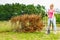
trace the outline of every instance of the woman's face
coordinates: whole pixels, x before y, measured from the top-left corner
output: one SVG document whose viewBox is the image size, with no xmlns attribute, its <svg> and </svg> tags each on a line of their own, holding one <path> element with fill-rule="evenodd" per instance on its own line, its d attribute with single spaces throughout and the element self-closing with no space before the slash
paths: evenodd
<svg viewBox="0 0 60 40">
<path fill-rule="evenodd" d="M 53 9 L 52 5 L 51 7 L 50 5 L 50 9 Z"/>
<path fill-rule="evenodd" d="M 54 6 L 52 5 L 50 5 L 50 9 L 53 9 Z"/>
</svg>

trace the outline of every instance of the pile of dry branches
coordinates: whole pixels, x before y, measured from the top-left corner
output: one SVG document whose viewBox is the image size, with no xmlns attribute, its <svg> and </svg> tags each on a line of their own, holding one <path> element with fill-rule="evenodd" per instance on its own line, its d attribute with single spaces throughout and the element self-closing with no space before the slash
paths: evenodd
<svg viewBox="0 0 60 40">
<path fill-rule="evenodd" d="M 41 16 L 33 14 L 29 15 L 25 14 L 24 15 L 13 17 L 11 19 L 11 23 L 12 25 L 11 26 L 15 29 L 13 30 L 25 32 L 30 32 L 41 31 L 43 28 L 44 27 L 43 22 L 41 18 Z M 13 25 L 14 25 L 14 26 L 13 27 Z"/>
</svg>

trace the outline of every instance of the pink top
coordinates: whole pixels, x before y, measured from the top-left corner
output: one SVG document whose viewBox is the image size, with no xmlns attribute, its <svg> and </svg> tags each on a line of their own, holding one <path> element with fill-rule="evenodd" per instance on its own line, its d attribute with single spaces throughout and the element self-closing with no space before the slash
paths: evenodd
<svg viewBox="0 0 60 40">
<path fill-rule="evenodd" d="M 54 10 L 50 10 L 49 8 L 48 13 L 48 18 L 52 18 L 54 14 Z"/>
</svg>

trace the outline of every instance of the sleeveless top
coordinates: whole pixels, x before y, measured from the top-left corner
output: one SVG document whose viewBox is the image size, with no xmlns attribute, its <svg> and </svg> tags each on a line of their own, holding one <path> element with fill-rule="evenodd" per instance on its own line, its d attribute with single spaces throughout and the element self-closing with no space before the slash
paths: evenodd
<svg viewBox="0 0 60 40">
<path fill-rule="evenodd" d="M 48 13 L 48 18 L 52 18 L 54 14 L 54 10 L 50 10 L 49 8 Z"/>
</svg>

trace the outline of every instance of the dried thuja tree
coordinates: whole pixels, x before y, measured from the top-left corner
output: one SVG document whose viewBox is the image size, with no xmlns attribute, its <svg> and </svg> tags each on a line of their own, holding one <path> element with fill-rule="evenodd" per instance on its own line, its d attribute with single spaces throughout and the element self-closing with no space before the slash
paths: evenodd
<svg viewBox="0 0 60 40">
<path fill-rule="evenodd" d="M 13 22 L 16 23 L 14 22 L 18 22 L 19 25 L 22 25 L 15 28 L 17 29 L 15 30 L 19 31 L 19 30 L 23 32 L 30 32 L 41 31 L 43 28 L 44 27 L 43 22 L 41 18 L 41 16 L 33 14 L 27 15 L 28 14 L 23 14 L 25 15 L 18 16 L 11 19 L 11 21 L 14 20 L 17 20 Z M 14 18 L 15 18 L 16 19 L 14 19 Z M 19 29 L 19 27 L 20 27 L 20 28 Z"/>
</svg>

